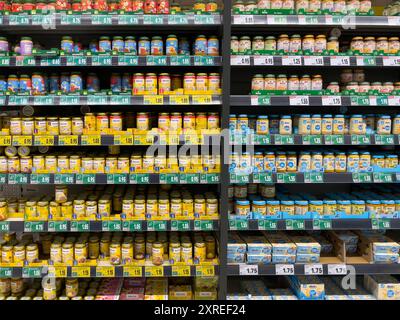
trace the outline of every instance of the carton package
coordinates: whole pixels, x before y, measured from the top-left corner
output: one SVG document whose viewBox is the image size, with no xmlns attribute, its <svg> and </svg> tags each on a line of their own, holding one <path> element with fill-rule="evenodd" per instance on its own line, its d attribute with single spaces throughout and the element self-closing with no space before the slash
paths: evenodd
<svg viewBox="0 0 400 320">
<path fill-rule="evenodd" d="M 242 253 L 228 253 L 227 256 L 227 263 L 232 264 L 241 263 L 245 263 L 246 261 L 246 254 Z"/>
<path fill-rule="evenodd" d="M 229 233 L 228 238 L 228 249 L 227 247 L 228 254 L 237 254 L 235 253 L 243 254 L 247 252 L 247 246 L 244 240 L 236 233 Z"/>
<path fill-rule="evenodd" d="M 289 238 L 294 242 L 296 246 L 296 250 L 297 254 L 320 254 L 321 250 L 321 245 L 313 238 L 309 236 L 293 236 Z"/>
<path fill-rule="evenodd" d="M 366 289 L 373 293 L 376 299 L 381 300 L 400 300 L 400 284 L 397 279 L 389 275 L 366 275 L 364 278 L 364 285 Z"/>
<path fill-rule="evenodd" d="M 272 251 L 273 255 L 277 254 L 278 255 L 295 255 L 296 253 L 296 245 L 284 234 L 280 232 L 274 233 L 266 233 L 265 231 L 264 235 L 271 244 L 272 246 Z"/>
<path fill-rule="evenodd" d="M 304 300 L 323 300 L 325 296 L 325 288 L 324 284 L 318 277 L 314 276 L 288 276 L 286 278 L 289 283 L 291 288 L 296 294 L 299 299 Z"/>
<path fill-rule="evenodd" d="M 247 263 L 250 264 L 270 264 L 272 260 L 272 256 L 269 254 L 247 254 Z"/>
<path fill-rule="evenodd" d="M 296 257 L 296 263 L 316 263 L 320 261 L 320 255 L 318 254 L 297 254 Z"/>
<path fill-rule="evenodd" d="M 272 257 L 272 263 L 275 264 L 286 264 L 284 263 L 294 264 L 296 261 L 296 255 L 284 254 L 273 254 Z"/>
<path fill-rule="evenodd" d="M 271 254 L 272 248 L 271 244 L 270 244 L 264 236 L 260 235 L 249 235 L 245 234 L 247 235 L 242 235 L 241 238 L 246 242 L 247 246 L 247 253 L 250 254 Z"/>
</svg>

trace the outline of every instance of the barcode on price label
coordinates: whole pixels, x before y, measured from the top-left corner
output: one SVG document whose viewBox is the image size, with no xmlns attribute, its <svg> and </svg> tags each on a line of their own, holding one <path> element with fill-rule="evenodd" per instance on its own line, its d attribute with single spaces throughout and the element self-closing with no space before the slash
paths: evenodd
<svg viewBox="0 0 400 320">
<path fill-rule="evenodd" d="M 322 105 L 327 106 L 340 106 L 342 102 L 340 96 L 322 96 Z"/>
<path fill-rule="evenodd" d="M 329 264 L 328 267 L 328 274 L 331 275 L 346 275 L 347 273 L 347 269 L 346 265 L 340 264 Z"/>
<path fill-rule="evenodd" d="M 254 56 L 254 65 L 274 65 L 274 60 L 273 56 Z"/>
<path fill-rule="evenodd" d="M 350 66 L 350 57 L 346 56 L 332 56 L 330 59 L 330 65 L 333 66 Z"/>
<path fill-rule="evenodd" d="M 294 66 L 298 66 L 302 65 L 302 61 L 301 57 L 297 56 L 283 56 L 282 59 L 282 65 Z"/>
<path fill-rule="evenodd" d="M 294 265 L 284 264 L 277 264 L 275 270 L 276 275 L 294 275 L 295 271 L 294 269 Z"/>
<path fill-rule="evenodd" d="M 290 105 L 293 106 L 308 106 L 309 104 L 309 97 L 307 96 L 290 96 L 289 99 Z"/>
<path fill-rule="evenodd" d="M 254 16 L 252 15 L 235 15 L 233 20 L 234 22 L 234 24 L 254 24 Z"/>
<path fill-rule="evenodd" d="M 242 275 L 258 275 L 258 265 L 239 265 L 239 274 Z"/>
<path fill-rule="evenodd" d="M 322 264 L 307 264 L 305 265 L 304 266 L 304 274 L 307 275 L 323 275 L 323 268 Z"/>
<path fill-rule="evenodd" d="M 389 57 L 385 56 L 381 58 L 383 59 L 383 65 L 386 66 L 400 66 L 400 56 L 393 57 Z"/>
</svg>

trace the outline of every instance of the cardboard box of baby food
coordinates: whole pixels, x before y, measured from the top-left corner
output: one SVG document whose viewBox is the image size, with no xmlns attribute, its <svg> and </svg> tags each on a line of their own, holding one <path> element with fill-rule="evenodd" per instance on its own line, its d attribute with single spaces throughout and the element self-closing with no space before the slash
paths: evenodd
<svg viewBox="0 0 400 320">
<path fill-rule="evenodd" d="M 320 255 L 318 254 L 297 254 L 296 257 L 296 263 L 316 263 L 320 261 Z"/>
<path fill-rule="evenodd" d="M 284 263 L 294 264 L 296 260 L 296 255 L 282 254 L 273 254 L 272 257 L 272 263 L 277 264 L 286 264 Z"/>
<path fill-rule="evenodd" d="M 272 252 L 274 256 L 276 254 L 281 255 L 292 255 L 296 254 L 296 245 L 284 234 L 280 232 L 276 233 L 271 233 L 263 232 L 264 235 L 271 244 L 272 246 Z"/>
<path fill-rule="evenodd" d="M 296 250 L 297 254 L 319 254 L 321 251 L 321 246 L 314 238 L 307 236 L 293 236 L 289 238 L 294 242 L 296 246 Z"/>
<path fill-rule="evenodd" d="M 364 278 L 364 286 L 371 292 L 372 292 L 376 299 L 381 300 L 400 300 L 400 284 L 397 279 L 389 275 L 366 275 Z"/>
<path fill-rule="evenodd" d="M 264 236 L 260 235 L 242 235 L 241 238 L 246 242 L 247 246 L 247 253 L 250 254 L 271 254 L 272 248 L 271 244 L 270 244 Z"/>
<path fill-rule="evenodd" d="M 272 259 L 272 256 L 269 254 L 247 254 L 247 263 L 250 264 L 270 264 Z"/>
</svg>

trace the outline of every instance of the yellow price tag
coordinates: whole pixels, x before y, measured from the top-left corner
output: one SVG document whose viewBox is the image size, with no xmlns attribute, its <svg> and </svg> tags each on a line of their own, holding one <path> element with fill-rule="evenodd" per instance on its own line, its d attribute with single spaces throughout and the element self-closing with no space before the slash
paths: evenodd
<svg viewBox="0 0 400 320">
<path fill-rule="evenodd" d="M 212 96 L 210 95 L 194 95 L 192 96 L 193 104 L 211 104 L 212 102 Z"/>
<path fill-rule="evenodd" d="M 79 277 L 83 278 L 86 277 L 90 277 L 90 267 L 84 267 L 78 266 L 80 267 L 72 267 L 71 272 L 72 277 Z"/>
<path fill-rule="evenodd" d="M 188 105 L 190 103 L 189 100 L 189 96 L 185 95 L 171 95 L 169 98 L 170 104 L 175 105 Z"/>
<path fill-rule="evenodd" d="M 11 136 L 7 135 L 0 135 L 0 146 L 10 146 L 11 144 Z"/>
<path fill-rule="evenodd" d="M 78 145 L 78 136 L 76 135 L 60 135 L 58 138 L 58 143 L 59 145 L 68 146 Z"/>
<path fill-rule="evenodd" d="M 48 271 L 50 277 L 62 278 L 67 277 L 67 267 L 65 266 L 49 266 Z"/>
<path fill-rule="evenodd" d="M 96 276 L 99 277 L 115 277 L 115 268 L 112 266 L 97 266 L 96 269 Z"/>
<path fill-rule="evenodd" d="M 164 275 L 164 270 L 162 266 L 146 266 L 145 269 L 145 276 L 148 277 L 163 277 Z"/>
<path fill-rule="evenodd" d="M 124 277 L 142 277 L 142 267 L 134 266 L 124 266 L 123 269 L 123 273 Z"/>
<path fill-rule="evenodd" d="M 114 138 L 114 144 L 117 145 L 133 145 L 133 135 L 131 134 L 124 134 L 120 135 L 115 135 Z"/>
<path fill-rule="evenodd" d="M 38 135 L 34 136 L 35 145 L 38 146 L 53 146 L 54 144 L 54 136 L 47 136 Z"/>
<path fill-rule="evenodd" d="M 81 140 L 81 144 L 84 145 L 101 145 L 101 135 L 82 135 Z"/>
<path fill-rule="evenodd" d="M 13 136 L 12 140 L 12 144 L 15 146 L 31 146 L 32 144 L 32 136 Z"/>
<path fill-rule="evenodd" d="M 161 95 L 157 95 L 147 96 L 148 95 L 144 96 L 144 101 L 143 99 L 145 105 L 162 105 L 164 102 L 164 97 Z"/>
<path fill-rule="evenodd" d="M 191 270 L 190 266 L 172 266 L 172 276 L 188 277 L 191 276 Z"/>
<path fill-rule="evenodd" d="M 196 266 L 196 276 L 214 276 L 215 274 L 215 270 L 214 266 Z"/>
</svg>

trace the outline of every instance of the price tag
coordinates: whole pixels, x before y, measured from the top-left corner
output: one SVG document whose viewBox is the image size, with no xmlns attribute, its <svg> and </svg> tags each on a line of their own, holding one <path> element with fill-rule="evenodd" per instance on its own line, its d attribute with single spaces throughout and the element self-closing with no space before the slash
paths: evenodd
<svg viewBox="0 0 400 320">
<path fill-rule="evenodd" d="M 302 138 L 302 144 L 305 145 L 321 145 L 322 143 L 322 135 L 303 135 Z"/>
<path fill-rule="evenodd" d="M 388 105 L 391 106 L 399 106 L 400 104 L 400 96 L 388 96 Z"/>
<path fill-rule="evenodd" d="M 293 275 L 295 274 L 295 270 L 294 265 L 286 264 L 277 264 L 275 267 L 275 271 L 276 275 Z"/>
<path fill-rule="evenodd" d="M 269 96 L 257 96 L 253 95 L 252 97 L 251 95 L 251 105 L 270 105 L 271 101 Z"/>
<path fill-rule="evenodd" d="M 64 232 L 68 231 L 68 222 L 66 221 L 49 221 L 48 224 L 48 231 L 51 232 Z"/>
<path fill-rule="evenodd" d="M 194 230 L 197 231 L 210 231 L 214 230 L 214 224 L 212 220 L 195 220 L 194 223 Z"/>
<path fill-rule="evenodd" d="M 172 276 L 187 277 L 191 276 L 191 270 L 190 266 L 172 266 L 171 270 L 172 274 Z"/>
<path fill-rule="evenodd" d="M 310 102 L 309 101 L 309 96 L 290 96 L 289 98 L 289 102 L 291 106 L 309 106 Z"/>
<path fill-rule="evenodd" d="M 23 267 L 22 273 L 22 277 L 25 278 L 41 278 L 42 276 L 42 267 Z"/>
<path fill-rule="evenodd" d="M 131 134 L 125 134 L 121 135 L 115 135 L 114 138 L 114 144 L 117 145 L 133 145 L 133 135 Z"/>
<path fill-rule="evenodd" d="M 96 269 L 96 277 L 115 277 L 115 267 L 111 266 L 97 266 Z"/>
<path fill-rule="evenodd" d="M 400 66 L 400 56 L 383 56 L 382 58 L 383 62 L 383 66 Z"/>
<path fill-rule="evenodd" d="M 139 61 L 138 57 L 136 56 L 119 56 L 118 59 L 118 65 L 121 66 L 137 66 Z"/>
<path fill-rule="evenodd" d="M 149 66 L 166 66 L 167 64 L 167 57 L 165 56 L 147 56 L 146 59 L 146 64 Z"/>
<path fill-rule="evenodd" d="M 194 59 L 194 65 L 197 66 L 214 66 L 214 57 L 210 56 L 195 56 Z"/>
<path fill-rule="evenodd" d="M 31 179 L 31 184 L 50 184 L 50 174 L 31 174 L 30 181 Z"/>
<path fill-rule="evenodd" d="M 35 96 L 34 98 L 33 105 L 42 106 L 49 106 L 54 105 L 54 97 L 50 96 Z"/>
<path fill-rule="evenodd" d="M 325 106 L 340 106 L 342 105 L 342 101 L 340 96 L 322 96 L 322 105 Z"/>
<path fill-rule="evenodd" d="M 29 16 L 24 14 L 25 15 L 10 15 L 9 18 L 9 24 L 10 26 L 19 25 L 29 25 L 30 21 Z"/>
<path fill-rule="evenodd" d="M 112 57 L 110 56 L 92 56 L 91 61 L 92 59 L 92 66 L 111 66 L 112 64 Z"/>
<path fill-rule="evenodd" d="M 373 181 L 376 183 L 391 183 L 393 182 L 392 175 L 391 173 L 386 173 L 374 172 L 373 175 Z"/>
<path fill-rule="evenodd" d="M 66 62 L 66 66 L 86 66 L 87 64 L 87 58 L 83 56 L 67 56 Z"/>
<path fill-rule="evenodd" d="M 285 221 L 286 229 L 287 230 L 305 230 L 305 222 L 304 220 L 296 219 L 288 219 Z"/>
<path fill-rule="evenodd" d="M 57 184 L 74 184 L 74 174 L 55 174 L 54 179 L 54 183 Z"/>
<path fill-rule="evenodd" d="M 95 184 L 96 182 L 96 175 L 94 174 L 77 174 L 76 177 L 76 184 Z"/>
<path fill-rule="evenodd" d="M 375 135 L 375 144 L 380 145 L 390 145 L 394 144 L 394 136 L 392 135 Z"/>
<path fill-rule="evenodd" d="M 32 140 L 32 136 L 12 136 L 12 145 L 15 146 L 32 146 L 33 142 Z"/>
<path fill-rule="evenodd" d="M 4 267 L 0 267 L 0 278 L 11 278 L 12 276 L 12 270 L 13 270 L 12 268 Z"/>
<path fill-rule="evenodd" d="M 123 220 L 122 229 L 124 232 L 129 231 L 142 231 L 143 229 L 142 225 L 142 221 L 124 221 Z"/>
<path fill-rule="evenodd" d="M 113 105 L 130 105 L 131 101 L 131 97 L 130 96 L 120 95 L 114 95 L 110 97 L 110 104 Z"/>
<path fill-rule="evenodd" d="M 285 15 L 267 15 L 267 23 L 270 24 L 287 24 L 287 16 Z"/>
<path fill-rule="evenodd" d="M 0 184 L 5 184 L 7 181 L 7 174 L 0 174 Z"/>
<path fill-rule="evenodd" d="M 8 105 L 11 106 L 21 106 L 29 104 L 29 97 L 27 96 L 9 96 L 8 101 Z"/>
<path fill-rule="evenodd" d="M 132 184 L 149 184 L 150 182 L 150 178 L 149 174 L 130 174 L 129 179 L 129 183 Z"/>
<path fill-rule="evenodd" d="M 189 56 L 170 56 L 170 65 L 173 66 L 187 66 L 191 65 L 191 60 Z"/>
<path fill-rule="evenodd" d="M 332 220 L 326 219 L 314 219 L 313 222 L 313 230 L 328 230 L 332 229 Z"/>
<path fill-rule="evenodd" d="M 333 56 L 331 57 L 330 58 L 330 65 L 333 66 L 350 66 L 350 57 L 348 56 Z"/>
<path fill-rule="evenodd" d="M 258 221 L 258 230 L 276 230 L 277 228 L 277 220 L 263 219 L 259 220 Z"/>
<path fill-rule="evenodd" d="M 272 174 L 273 173 L 259 173 L 261 174 L 256 173 L 254 174 L 253 175 L 253 183 L 263 183 L 261 184 L 268 183 L 273 183 Z"/>
<path fill-rule="evenodd" d="M 26 174 L 9 174 L 8 177 L 8 183 L 11 184 L 27 184 L 28 182 L 28 175 Z"/>
<path fill-rule="evenodd" d="M 351 135 L 351 144 L 354 145 L 361 145 L 368 144 L 368 146 L 371 142 L 370 136 L 368 135 Z"/>
<path fill-rule="evenodd" d="M 81 16 L 79 15 L 61 15 L 61 19 L 60 24 L 63 25 L 80 25 L 81 23 Z"/>
<path fill-rule="evenodd" d="M 294 136 L 292 135 L 282 135 L 278 134 L 276 135 L 275 136 L 275 144 L 278 145 L 290 145 L 294 144 Z"/>
<path fill-rule="evenodd" d="M 214 184 L 219 183 L 220 179 L 219 178 L 219 174 L 200 174 L 200 183 L 203 184 Z"/>
<path fill-rule="evenodd" d="M 255 56 L 253 57 L 254 65 L 270 65 L 270 66 L 274 65 L 274 57 L 272 56 Z"/>
<path fill-rule="evenodd" d="M 9 232 L 10 230 L 10 223 L 7 221 L 1 221 L 0 224 L 0 232 Z"/>
<path fill-rule="evenodd" d="M 250 56 L 238 55 L 235 55 L 231 56 L 231 65 L 235 65 L 239 66 L 244 65 L 250 65 L 251 60 Z"/>
<path fill-rule="evenodd" d="M 196 266 L 196 276 L 214 276 L 215 274 L 215 270 L 214 266 Z"/>
<path fill-rule="evenodd" d="M 376 61 L 375 57 L 371 56 L 367 57 L 357 56 L 356 58 L 357 66 L 374 66 L 376 65 Z"/>
<path fill-rule="evenodd" d="M 171 95 L 169 98 L 170 105 L 189 105 L 190 103 L 189 96 L 187 95 Z"/>
<path fill-rule="evenodd" d="M 188 220 L 171 220 L 171 231 L 189 231 L 190 229 L 190 221 Z"/>
<path fill-rule="evenodd" d="M 72 267 L 71 268 L 71 276 L 77 278 L 83 278 L 90 277 L 91 273 L 91 269 L 90 267 L 74 266 Z"/>
<path fill-rule="evenodd" d="M 3 66 L 9 66 L 10 64 L 10 57 L 0 57 L 0 65 Z"/>
<path fill-rule="evenodd" d="M 10 146 L 11 144 L 11 136 L 7 135 L 8 136 L 0 135 L 0 146 Z"/>
<path fill-rule="evenodd" d="M 48 275 L 51 277 L 59 278 L 63 278 L 67 277 L 67 267 L 65 266 L 49 266 L 48 271 Z"/>
<path fill-rule="evenodd" d="M 145 269 L 145 276 L 148 277 L 163 277 L 164 275 L 164 268 L 161 266 L 146 266 Z"/>
<path fill-rule="evenodd" d="M 38 135 L 34 136 L 34 145 L 37 146 L 53 146 L 54 144 L 54 136 L 45 136 Z"/>
<path fill-rule="evenodd" d="M 122 231 L 122 222 L 117 220 L 111 220 L 109 221 L 103 221 L 102 224 L 102 231 L 105 232 L 112 231 L 110 232 L 115 232 Z"/>
<path fill-rule="evenodd" d="M 81 142 L 82 146 L 87 146 L 85 145 L 92 146 L 97 146 L 101 145 L 101 135 L 97 135 L 98 134 L 94 135 L 82 135 L 81 138 Z"/>
<path fill-rule="evenodd" d="M 58 145 L 63 146 L 74 146 L 78 145 L 78 136 L 76 135 L 60 135 L 58 138 Z"/>
<path fill-rule="evenodd" d="M 193 104 L 199 105 L 210 104 L 212 103 L 212 96 L 210 95 L 194 95 L 193 94 L 192 99 Z"/>
<path fill-rule="evenodd" d="M 144 25 L 155 24 L 164 24 L 164 20 L 162 15 L 144 15 L 143 18 L 143 23 Z"/>
<path fill-rule="evenodd" d="M 181 25 L 184 24 L 188 24 L 188 17 L 185 15 L 180 14 L 177 14 L 173 15 L 168 15 L 168 24 L 173 24 L 171 25 L 177 24 Z"/>
<path fill-rule="evenodd" d="M 234 219 L 229 221 L 230 229 L 231 230 L 248 230 L 249 226 L 248 224 L 248 220 L 242 219 Z"/>
<path fill-rule="evenodd" d="M 352 173 L 352 179 L 354 183 L 371 183 L 372 181 L 372 174 L 368 172 L 362 172 L 358 173 Z"/>
<path fill-rule="evenodd" d="M 95 15 L 91 15 L 92 21 L 91 20 L 92 25 L 112 25 L 112 16 L 108 15 L 104 15 L 94 14 Z"/>
<path fill-rule="evenodd" d="M 397 26 L 400 25 L 400 17 L 398 16 L 390 16 L 386 17 L 388 18 L 388 24 L 391 25 Z"/>
<path fill-rule="evenodd" d="M 147 223 L 147 230 L 150 231 L 166 231 L 167 229 L 167 221 L 153 220 L 148 220 Z"/>
<path fill-rule="evenodd" d="M 121 25 L 135 25 L 139 24 L 139 18 L 135 15 L 131 15 L 123 14 L 118 16 L 118 24 Z"/>
<path fill-rule="evenodd" d="M 24 222 L 24 232 L 33 232 L 31 233 L 38 232 L 42 232 L 46 229 L 44 228 L 45 222 L 41 221 L 36 221 L 38 222 Z"/>
<path fill-rule="evenodd" d="M 346 275 L 347 273 L 347 266 L 344 264 L 328 264 L 328 275 Z"/>
<path fill-rule="evenodd" d="M 324 64 L 324 60 L 322 56 L 305 56 L 303 57 L 304 61 L 304 65 L 307 66 L 323 66 Z"/>
<path fill-rule="evenodd" d="M 164 99 L 162 95 L 154 95 L 152 96 L 145 96 L 143 97 L 143 101 L 144 105 L 160 105 L 164 104 Z"/>
<path fill-rule="evenodd" d="M 258 265 L 244 265 L 240 264 L 239 267 L 239 275 L 246 275 L 253 276 L 258 275 Z"/>
<path fill-rule="evenodd" d="M 160 174 L 160 184 L 179 184 L 180 181 L 179 176 L 178 174 Z"/>
<path fill-rule="evenodd" d="M 233 24 L 254 24 L 254 16 L 252 15 L 234 15 L 233 18 Z"/>
<path fill-rule="evenodd" d="M 282 65 L 285 66 L 300 66 L 302 65 L 302 61 L 301 56 L 283 56 L 282 59 Z"/>
<path fill-rule="evenodd" d="M 307 275 L 323 275 L 323 268 L 322 264 L 305 264 L 304 267 L 304 274 Z"/>
<path fill-rule="evenodd" d="M 80 97 L 78 96 L 72 96 L 62 95 L 64 96 L 60 96 L 60 105 L 79 105 L 80 103 Z"/>
<path fill-rule="evenodd" d="M 296 176 L 297 178 L 297 174 L 295 173 L 277 173 L 277 183 L 296 183 L 297 181 Z"/>
<path fill-rule="evenodd" d="M 88 221 L 72 221 L 71 224 L 71 232 L 89 232 L 90 228 L 90 225 Z"/>
<path fill-rule="evenodd" d="M 307 183 L 323 183 L 324 181 L 324 176 L 322 172 L 305 172 L 304 175 L 304 182 Z"/>
<path fill-rule="evenodd" d="M 132 266 L 123 266 L 123 276 L 126 277 L 142 277 L 142 267 Z"/>
<path fill-rule="evenodd" d="M 107 96 L 97 95 L 89 95 L 87 98 L 87 104 L 90 105 L 108 105 L 108 98 Z"/>
</svg>

